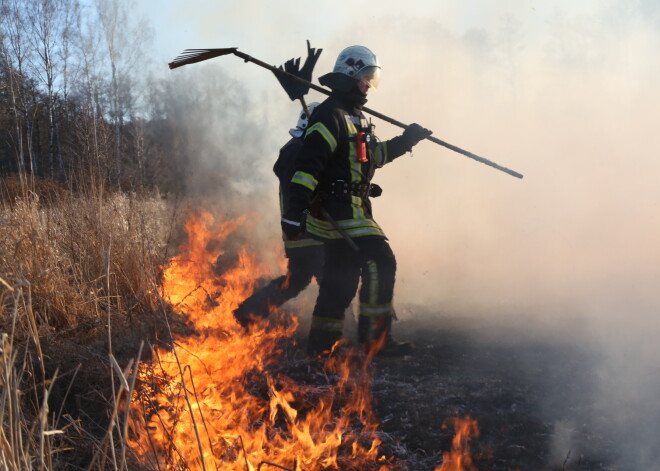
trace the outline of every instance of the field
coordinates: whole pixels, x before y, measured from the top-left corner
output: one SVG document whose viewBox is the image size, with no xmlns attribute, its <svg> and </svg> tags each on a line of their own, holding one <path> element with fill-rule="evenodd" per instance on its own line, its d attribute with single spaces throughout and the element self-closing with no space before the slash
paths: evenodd
<svg viewBox="0 0 660 471">
<path fill-rule="evenodd" d="M 60 190 L 56 198 L 28 193 L 5 202 L 0 219 L 2 305 L 2 461 L 4 469 L 136 469 L 215 469 L 250 469 L 272 466 L 283 469 L 455 470 L 626 470 L 616 444 L 623 435 L 582 393 L 595 384 L 599 355 L 574 337 L 550 341 L 539 327 L 511 318 L 458 317 L 423 306 L 400 306 L 403 320 L 396 324 L 397 335 L 417 343 L 415 354 L 402 359 L 369 358 L 359 351 L 326 363 L 305 357 L 304 347 L 312 294 L 304 297 L 247 334 L 234 324 L 230 310 L 262 280 L 279 268 L 255 259 L 241 219 L 217 221 L 212 213 L 160 195 L 108 194 L 76 195 Z M 250 419 L 236 427 L 236 417 L 223 424 L 218 418 L 228 407 Z M 308 438 L 296 438 L 299 429 L 311 426 Z M 180 431 L 189 416 L 194 420 L 188 431 Z M 347 320 L 347 338 L 353 337 L 351 319 Z M 307 439 L 315 446 L 300 446 Z M 365 400 L 354 408 L 358 396 Z"/>
</svg>

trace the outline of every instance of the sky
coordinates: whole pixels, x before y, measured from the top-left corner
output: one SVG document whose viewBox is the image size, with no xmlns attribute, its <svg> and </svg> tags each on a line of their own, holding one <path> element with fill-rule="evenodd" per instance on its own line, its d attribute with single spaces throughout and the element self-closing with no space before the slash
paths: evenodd
<svg viewBox="0 0 660 471">
<path fill-rule="evenodd" d="M 553 335 L 583 336 L 581 341 L 602 351 L 608 361 L 602 365 L 602 404 L 633 403 L 660 397 L 656 388 L 660 305 L 660 161 L 660 86 L 660 4 L 652 0 L 558 0 L 381 1 L 368 3 L 281 1 L 259 2 L 141 0 L 137 8 L 154 26 L 154 59 L 167 75 L 166 64 L 186 48 L 233 47 L 275 66 L 306 53 L 306 40 L 323 49 L 313 80 L 331 69 L 338 52 L 348 45 L 361 44 L 375 51 L 383 67 L 379 92 L 370 94 L 368 106 L 405 123 L 417 122 L 434 131 L 437 137 L 525 175 L 520 180 L 427 141 L 419 144 L 411 153 L 378 171 L 374 180 L 384 188 L 383 196 L 373 201 L 375 217 L 388 236 L 398 262 L 395 304 L 422 304 L 445 316 L 481 316 L 514 315 L 539 322 Z M 289 128 L 294 125 L 299 105 L 288 100 L 270 73 L 231 55 L 216 60 L 228 87 L 239 87 L 251 96 L 250 107 L 259 107 L 254 130 L 264 138 L 252 142 L 264 185 L 272 197 L 260 207 L 268 234 L 279 237 L 275 179 L 269 171 Z M 397 135 L 400 129 L 376 120 L 376 133 L 383 141 Z M 648 450 L 640 448 L 632 462 L 644 466 Z M 311 91 L 307 101 L 321 101 L 323 96 Z M 193 64 L 187 74 L 210 70 Z M 244 179 L 243 191 L 250 191 L 249 178 Z"/>
</svg>

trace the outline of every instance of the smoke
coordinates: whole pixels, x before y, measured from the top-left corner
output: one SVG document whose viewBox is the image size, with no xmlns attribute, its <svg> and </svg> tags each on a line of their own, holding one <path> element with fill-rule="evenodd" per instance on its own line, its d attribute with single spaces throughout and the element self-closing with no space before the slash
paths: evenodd
<svg viewBox="0 0 660 471">
<path fill-rule="evenodd" d="M 371 96 L 369 106 L 406 122 L 416 121 L 435 131 L 435 136 L 525 174 L 522 181 L 429 143 L 418 144 L 413 153 L 377 174 L 376 181 L 386 189 L 382 198 L 374 202 L 376 217 L 390 238 L 399 263 L 396 300 L 400 304 L 414 302 L 433 306 L 440 316 L 514 316 L 518 323 L 545 326 L 544 337 L 570 341 L 600 353 L 588 360 L 596 372 L 580 389 L 571 389 L 566 401 L 585 406 L 558 420 L 556 451 L 574 450 L 573 463 L 588 446 L 577 434 L 568 434 L 565 420 L 579 421 L 604 439 L 591 449 L 613 445 L 615 460 L 622 469 L 652 469 L 657 458 L 660 410 L 657 400 L 660 321 L 657 316 L 660 301 L 660 228 L 657 209 L 660 193 L 655 176 L 660 172 L 655 150 L 660 143 L 655 127 L 660 96 L 654 80 L 660 70 L 658 16 L 612 3 L 609 8 L 573 18 L 557 13 L 548 18 L 542 31 L 531 30 L 524 18 L 511 13 L 489 28 L 472 29 L 460 34 L 449 33 L 441 21 L 403 18 L 391 19 L 376 49 L 384 65 L 380 93 Z M 549 387 L 545 405 L 547 417 L 556 417 L 558 390 Z M 381 125 L 383 138 L 398 132 Z"/>
<path fill-rule="evenodd" d="M 516 2 L 427 2 L 408 12 L 393 2 L 381 2 L 362 12 L 291 2 L 277 14 L 256 11 L 238 4 L 209 6 L 197 26 L 197 39 L 213 40 L 207 47 L 236 46 L 268 62 L 281 63 L 290 57 L 304 55 L 304 39 L 323 49 L 314 78 L 331 69 L 337 54 L 345 45 L 364 44 L 376 52 L 383 66 L 380 90 L 370 94 L 368 106 L 406 123 L 417 122 L 433 130 L 435 136 L 525 175 L 522 181 L 429 142 L 420 143 L 413 152 L 377 172 L 375 181 L 384 187 L 384 195 L 374 201 L 375 218 L 388 235 L 398 261 L 396 304 L 422 304 L 440 316 L 511 317 L 543 327 L 546 338 L 560 337 L 600 353 L 593 358 L 594 376 L 586 392 L 593 404 L 589 417 L 579 417 L 610 431 L 623 469 L 651 469 L 659 428 L 657 345 L 660 269 L 660 197 L 657 124 L 660 95 L 656 77 L 660 76 L 660 9 L 654 1 L 612 2 Z M 204 92 L 197 109 L 184 116 L 197 130 L 197 188 L 212 188 L 214 175 L 222 175 L 222 182 L 213 189 L 224 195 L 240 195 L 241 209 L 253 204 L 266 238 L 278 238 L 276 183 L 269 171 L 298 111 L 298 104 L 289 102 L 270 73 L 227 57 L 220 73 L 196 70 L 192 82 L 207 80 L 189 91 L 190 96 Z M 576 437 L 571 421 L 558 421 L 556 451 L 560 456 Z M 384 141 L 401 131 L 377 120 L 377 135 Z M 323 97 L 311 92 L 308 101 L 321 101 Z"/>
<path fill-rule="evenodd" d="M 279 223 L 278 185 L 271 170 L 279 149 L 287 139 L 290 120 L 268 115 L 269 103 L 275 100 L 272 92 L 251 88 L 240 79 L 232 77 L 217 63 L 208 62 L 191 67 L 176 69 L 158 81 L 156 89 L 152 91 L 155 115 L 163 118 L 171 131 L 166 139 L 170 144 L 170 158 L 180 161 L 181 172 L 179 176 L 193 205 L 201 205 L 223 219 L 248 216 L 243 228 L 231 240 L 236 247 L 246 242 L 273 252 L 263 257 L 270 260 L 282 255 L 281 243 L 273 238 Z"/>
</svg>

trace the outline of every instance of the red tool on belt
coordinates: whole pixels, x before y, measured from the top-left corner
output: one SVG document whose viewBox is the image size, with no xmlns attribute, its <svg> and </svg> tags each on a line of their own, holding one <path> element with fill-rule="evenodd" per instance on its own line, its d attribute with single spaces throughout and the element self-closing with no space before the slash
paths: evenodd
<svg viewBox="0 0 660 471">
<path fill-rule="evenodd" d="M 363 163 L 368 162 L 367 149 L 367 133 L 363 132 L 357 132 L 357 143 L 356 141 L 357 148 L 357 161 Z"/>
</svg>

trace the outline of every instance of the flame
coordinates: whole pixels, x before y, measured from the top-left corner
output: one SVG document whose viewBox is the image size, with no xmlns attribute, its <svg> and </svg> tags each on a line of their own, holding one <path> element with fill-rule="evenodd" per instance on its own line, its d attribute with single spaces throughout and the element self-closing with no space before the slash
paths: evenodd
<svg viewBox="0 0 660 471">
<path fill-rule="evenodd" d="M 274 313 L 269 321 L 258 324 L 245 331 L 234 319 L 232 312 L 253 290 L 255 280 L 273 274 L 242 247 L 235 264 L 217 263 L 232 257 L 223 249 L 229 237 L 246 219 L 216 222 L 209 212 L 192 213 L 186 225 L 187 242 L 165 268 L 161 287 L 163 299 L 176 311 L 187 316 L 196 331 L 193 335 L 175 337 L 170 347 L 155 347 L 152 360 L 139 366 L 138 376 L 141 386 L 131 402 L 129 445 L 141 462 L 153 469 L 228 470 L 254 471 L 267 466 L 293 470 L 318 471 L 330 469 L 388 471 L 390 463 L 378 453 L 377 423 L 372 409 L 371 380 L 367 361 L 356 353 L 332 357 L 324 365 L 325 384 L 300 384 L 276 367 L 282 361 L 283 341 L 291 342 L 297 327 L 296 318 Z M 218 265 L 225 268 L 219 274 Z"/>
<path fill-rule="evenodd" d="M 468 417 L 464 419 L 458 418 L 454 418 L 450 420 L 455 428 L 455 435 L 452 441 L 451 451 L 443 453 L 443 462 L 441 466 L 436 467 L 435 471 L 476 471 L 471 459 L 469 445 L 469 439 L 473 436 L 478 436 L 479 432 L 476 420 Z"/>
</svg>

